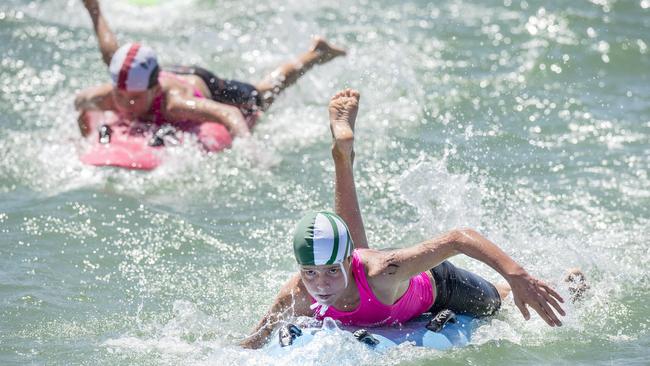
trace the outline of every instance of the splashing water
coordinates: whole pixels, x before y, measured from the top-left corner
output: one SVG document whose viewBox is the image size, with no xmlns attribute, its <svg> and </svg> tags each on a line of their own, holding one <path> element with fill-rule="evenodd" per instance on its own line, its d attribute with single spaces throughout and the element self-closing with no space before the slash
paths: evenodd
<svg viewBox="0 0 650 366">
<path fill-rule="evenodd" d="M 339 6 L 309 1 L 231 2 L 164 0 L 145 6 L 124 0 L 101 4 L 120 41 L 142 40 L 157 50 L 163 64 L 199 64 L 226 78 L 256 82 L 276 66 L 310 47 L 310 35 L 319 34 L 348 48 L 349 56 L 312 70 L 284 94 L 260 121 L 252 138 L 221 154 L 203 155 L 195 143 L 168 150 L 164 165 L 150 173 L 88 167 L 77 160 L 84 143 L 78 137 L 72 97 L 79 89 L 108 81 L 90 24 L 77 1 L 6 1 L 0 7 L 0 284 L 0 364 L 319 364 L 353 365 L 364 364 L 645 364 L 650 356 L 649 318 L 650 162 L 649 2 L 643 1 L 542 2 L 538 1 L 426 2 L 351 1 Z M 538 318 L 525 322 L 510 298 L 497 316 L 480 324 L 469 347 L 441 352 L 405 345 L 386 354 L 378 354 L 334 331 L 281 360 L 236 346 L 266 311 L 280 287 L 296 269 L 288 235 L 303 211 L 332 207 L 333 172 L 326 107 L 328 98 L 344 86 L 358 88 L 362 95 L 356 135 L 356 179 L 370 243 L 375 248 L 404 247 L 457 227 L 475 227 L 531 271 L 569 295 L 562 278 L 567 267 L 582 267 L 592 286 L 581 303 L 568 304 L 564 328 L 550 329 Z M 452 261 L 495 281 L 503 281 L 490 268 L 462 256 Z"/>
</svg>

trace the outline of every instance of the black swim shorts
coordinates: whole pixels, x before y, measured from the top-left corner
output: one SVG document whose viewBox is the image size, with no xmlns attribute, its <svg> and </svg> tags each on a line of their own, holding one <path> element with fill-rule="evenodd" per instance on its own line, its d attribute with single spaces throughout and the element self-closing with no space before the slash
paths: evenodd
<svg viewBox="0 0 650 366">
<path fill-rule="evenodd" d="M 493 284 L 479 276 L 468 271 L 456 267 L 447 260 L 430 270 L 436 283 L 436 295 L 434 303 L 429 311 L 436 314 L 442 310 L 448 309 L 458 314 L 470 315 L 478 318 L 492 315 L 501 307 L 501 300 L 498 292 Z"/>
<path fill-rule="evenodd" d="M 195 75 L 201 78 L 208 87 L 213 100 L 222 103 L 236 106 L 246 112 L 252 112 L 260 109 L 262 105 L 261 95 L 256 88 L 250 84 L 234 80 L 221 79 L 210 71 L 204 68 L 196 66 L 171 66 L 164 69 L 166 71 L 182 75 Z"/>
</svg>

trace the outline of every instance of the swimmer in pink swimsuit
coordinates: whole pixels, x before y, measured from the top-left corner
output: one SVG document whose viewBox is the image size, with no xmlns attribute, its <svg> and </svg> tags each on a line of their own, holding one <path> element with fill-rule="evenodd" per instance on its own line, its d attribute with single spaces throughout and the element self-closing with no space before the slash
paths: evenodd
<svg viewBox="0 0 650 366">
<path fill-rule="evenodd" d="M 82 90 L 75 99 L 76 110 L 80 111 L 79 125 L 82 135 L 86 136 L 92 132 L 83 117 L 84 112 L 91 110 L 108 110 L 116 112 L 126 119 L 146 122 L 174 124 L 185 121 L 222 123 L 234 137 L 246 137 L 250 135 L 249 114 L 268 109 L 279 93 L 295 82 L 309 69 L 318 64 L 324 64 L 337 57 L 345 55 L 345 51 L 331 45 L 322 38 L 316 38 L 311 49 L 293 61 L 283 64 L 261 82 L 255 85 L 232 80 L 221 79 L 209 71 L 199 67 L 172 67 L 168 69 L 177 77 L 164 76 L 165 72 L 161 72 L 156 55 L 151 48 L 132 42 L 119 48 L 116 39 L 102 15 L 98 0 L 82 0 L 92 20 L 104 62 L 108 65 L 113 82 Z"/>
<path fill-rule="evenodd" d="M 496 245 L 472 229 L 458 229 L 413 246 L 392 250 L 369 250 L 357 199 L 352 169 L 353 159 L 354 125 L 358 108 L 359 93 L 348 89 L 335 94 L 329 105 L 330 125 L 334 141 L 332 152 L 335 165 L 335 207 L 337 214 L 325 211 L 308 213 L 297 223 L 293 238 L 294 254 L 300 269 L 281 289 L 271 308 L 257 325 L 253 333 L 240 342 L 241 347 L 258 348 L 264 345 L 274 330 L 293 317 L 301 316 L 330 317 L 344 324 L 365 327 L 398 325 L 427 312 L 438 313 L 444 310 L 480 317 L 491 315 L 499 309 L 502 299 L 511 291 L 516 305 L 526 319 L 530 318 L 529 307 L 551 326 L 562 325 L 557 314 L 566 315 L 561 305 L 563 298 L 548 285 L 532 276 Z M 485 263 L 500 273 L 509 283 L 496 286 L 477 275 L 456 267 L 445 260 L 457 254 L 464 254 Z"/>
<path fill-rule="evenodd" d="M 322 310 L 323 306 L 313 299 L 318 305 L 314 307 L 318 319 L 328 317 L 338 320 L 343 324 L 370 327 L 401 324 L 428 311 L 434 303 L 434 294 L 430 276 L 426 273 L 421 273 L 410 278 L 408 288 L 400 298 L 391 305 L 384 304 L 376 297 L 367 279 L 364 266 L 361 258 L 363 249 L 355 249 L 352 254 L 351 269 L 351 275 L 355 280 L 359 296 L 359 306 L 349 312 L 338 310 L 333 306 Z"/>
</svg>

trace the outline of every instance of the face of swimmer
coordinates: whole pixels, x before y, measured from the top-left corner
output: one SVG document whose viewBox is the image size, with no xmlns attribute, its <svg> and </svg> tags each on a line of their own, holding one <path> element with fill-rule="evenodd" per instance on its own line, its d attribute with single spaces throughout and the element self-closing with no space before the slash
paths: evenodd
<svg viewBox="0 0 650 366">
<path fill-rule="evenodd" d="M 152 103 L 160 87 L 156 85 L 144 91 L 129 91 L 118 89 L 117 87 L 113 87 L 112 94 L 115 105 L 119 114 L 129 119 L 136 119 L 145 115 L 151 108 Z"/>
<path fill-rule="evenodd" d="M 339 299 L 346 289 L 346 278 L 339 264 L 333 265 L 300 265 L 300 275 L 302 280 L 310 295 L 320 303 L 324 305 L 332 305 Z M 347 272 L 347 278 L 350 278 L 349 271 L 350 261 L 348 257 L 343 263 L 343 267 Z"/>
</svg>

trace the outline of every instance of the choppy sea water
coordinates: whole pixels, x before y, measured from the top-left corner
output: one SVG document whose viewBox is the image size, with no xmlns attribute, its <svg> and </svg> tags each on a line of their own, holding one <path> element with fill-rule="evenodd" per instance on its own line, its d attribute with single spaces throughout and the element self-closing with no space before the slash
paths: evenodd
<svg viewBox="0 0 650 366">
<path fill-rule="evenodd" d="M 157 49 L 163 64 L 194 63 L 208 67 L 223 77 L 254 81 L 308 47 L 311 35 L 320 34 L 348 48 L 349 56 L 313 70 L 286 92 L 262 119 L 253 138 L 220 155 L 201 155 L 195 145 L 170 150 L 166 163 L 152 174 L 82 166 L 77 157 L 81 147 L 72 102 L 76 90 L 108 80 L 88 18 L 78 1 L 7 1 L 0 5 L 0 364 L 335 364 L 589 364 L 648 364 L 650 357 L 650 245 L 650 0 L 534 1 L 372 1 L 331 3 L 300 0 L 259 2 L 169 0 L 141 7 L 123 0 L 105 1 L 103 8 L 120 41 L 140 40 Z M 406 246 L 456 227 L 473 227 L 501 246 L 532 273 L 568 292 L 561 280 L 566 267 L 582 267 L 592 285 L 583 302 L 568 307 L 563 328 L 550 329 L 537 317 L 525 323 L 510 299 L 497 317 L 480 325 L 469 348 L 440 352 L 407 346 L 379 355 L 343 338 L 320 342 L 280 360 L 235 346 L 265 312 L 282 283 L 296 270 L 289 239 L 295 221 L 308 209 L 332 208 L 333 172 L 326 108 L 328 97 L 343 87 L 356 87 L 363 95 L 357 130 L 356 176 L 371 246 L 382 248 Z M 452 261 L 498 282 L 498 274 L 475 262 L 459 256 Z"/>
</svg>

